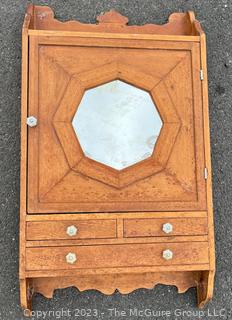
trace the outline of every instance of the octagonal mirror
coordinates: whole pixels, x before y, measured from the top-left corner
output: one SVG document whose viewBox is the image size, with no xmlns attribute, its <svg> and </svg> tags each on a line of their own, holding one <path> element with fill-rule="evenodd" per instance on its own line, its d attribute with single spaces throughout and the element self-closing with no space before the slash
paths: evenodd
<svg viewBox="0 0 232 320">
<path fill-rule="evenodd" d="M 121 170 L 148 158 L 152 155 L 155 145 L 163 124 L 157 109 L 149 93 L 145 91 L 119 80 L 115 80 L 86 91 L 78 107 L 73 119 L 72 124 L 83 151 L 87 157 L 100 163 L 104 164 L 117 170 Z"/>
</svg>

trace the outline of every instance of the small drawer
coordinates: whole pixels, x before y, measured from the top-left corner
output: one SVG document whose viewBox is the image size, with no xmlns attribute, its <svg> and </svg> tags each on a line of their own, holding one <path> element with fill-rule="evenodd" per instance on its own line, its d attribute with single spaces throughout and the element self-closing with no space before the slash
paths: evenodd
<svg viewBox="0 0 232 320">
<path fill-rule="evenodd" d="M 27 240 L 48 240 L 71 239 L 94 239 L 115 238 L 117 233 L 116 226 L 116 220 L 71 220 L 69 221 L 45 221 L 27 222 Z"/>
<path fill-rule="evenodd" d="M 142 237 L 179 236 L 202 235 L 207 235 L 207 218 L 164 218 L 160 219 L 156 218 L 152 218 L 150 219 L 124 219 L 124 237 Z"/>
<path fill-rule="evenodd" d="M 175 243 L 143 244 L 109 245 L 87 246 L 47 247 L 26 248 L 26 266 L 27 270 L 49 270 L 82 269 L 108 268 L 127 267 L 157 266 L 176 265 L 185 265 L 208 264 L 208 242 L 187 242 L 183 243 Z"/>
</svg>

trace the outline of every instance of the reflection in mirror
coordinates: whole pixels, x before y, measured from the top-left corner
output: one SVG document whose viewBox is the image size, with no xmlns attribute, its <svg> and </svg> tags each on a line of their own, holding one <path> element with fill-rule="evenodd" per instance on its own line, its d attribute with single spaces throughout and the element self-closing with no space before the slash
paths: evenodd
<svg viewBox="0 0 232 320">
<path fill-rule="evenodd" d="M 119 80 L 115 80 L 106 84 L 87 90 L 83 97 L 72 122 L 73 127 L 83 150 L 86 156 L 94 160 L 118 170 L 123 169 L 151 156 L 156 142 L 162 127 L 162 121 L 151 97 L 147 92 Z"/>
</svg>

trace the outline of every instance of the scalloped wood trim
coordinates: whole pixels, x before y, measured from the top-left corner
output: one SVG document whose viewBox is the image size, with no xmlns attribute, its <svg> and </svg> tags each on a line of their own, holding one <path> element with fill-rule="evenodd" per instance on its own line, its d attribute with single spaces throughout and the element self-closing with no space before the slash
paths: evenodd
<svg viewBox="0 0 232 320">
<path fill-rule="evenodd" d="M 67 277 L 45 278 L 33 278 L 33 291 L 41 294 L 48 298 L 52 298 L 53 296 L 54 290 L 70 287 L 72 286 L 77 288 L 78 290 L 83 291 L 92 289 L 97 290 L 107 295 L 112 295 L 117 289 L 122 294 L 127 294 L 132 292 L 137 289 L 142 288 L 151 289 L 158 284 L 169 285 L 173 285 L 177 287 L 179 293 L 185 293 L 189 288 L 197 286 L 199 279 L 199 272 L 171 272 L 165 273 L 155 273 L 133 274 L 90 275 L 84 275 L 79 278 L 77 277 Z"/>
<path fill-rule="evenodd" d="M 159 284 L 176 286 L 179 293 L 184 293 L 190 288 L 197 287 L 198 307 L 203 309 L 212 297 L 213 292 L 214 270 L 210 270 L 206 271 L 195 271 L 173 272 L 151 273 L 128 274 L 86 275 L 82 275 L 80 278 L 76 277 L 60 277 L 46 278 L 20 279 L 21 299 L 21 304 L 23 308 L 27 310 L 29 317 L 32 305 L 32 300 L 34 293 L 39 293 L 43 295 L 47 298 L 52 298 L 55 290 L 71 287 L 76 287 L 79 291 L 92 290 L 90 289 L 97 290 L 105 294 L 109 295 L 113 294 L 116 290 L 123 294 L 127 294 L 139 288 L 151 289 Z"/>
<path fill-rule="evenodd" d="M 54 12 L 49 6 L 39 6 L 29 5 L 27 11 L 27 15 L 31 15 L 32 19 L 29 27 L 30 29 L 41 30 L 66 31 L 93 32 L 125 33 L 133 34 L 146 34 L 169 35 L 196 36 L 202 34 L 202 29 L 199 22 L 195 18 L 194 12 L 190 11 L 183 13 L 172 13 L 169 17 L 167 23 L 162 25 L 150 24 L 139 26 L 127 26 L 128 18 L 113 10 L 100 15 L 97 18 L 97 24 L 87 24 L 76 21 L 72 21 L 62 22 L 54 18 Z"/>
<path fill-rule="evenodd" d="M 204 308 L 207 303 L 211 300 L 213 296 L 214 280 L 215 270 L 211 270 L 209 271 L 205 271 L 201 273 L 201 278 L 200 276 L 197 288 L 197 292 L 198 306 L 200 309 Z"/>
<path fill-rule="evenodd" d="M 31 315 L 32 305 L 32 298 L 34 293 L 33 288 L 33 280 L 24 278 L 22 279 L 20 279 L 20 302 L 23 309 L 26 310 L 24 315 L 29 317 Z"/>
</svg>

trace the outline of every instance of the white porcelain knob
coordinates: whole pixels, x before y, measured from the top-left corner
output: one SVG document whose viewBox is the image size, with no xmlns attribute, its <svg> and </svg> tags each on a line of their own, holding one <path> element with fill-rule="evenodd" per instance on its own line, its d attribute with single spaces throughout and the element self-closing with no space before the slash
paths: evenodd
<svg viewBox="0 0 232 320">
<path fill-rule="evenodd" d="M 70 225 L 72 226 L 68 226 L 66 232 L 69 236 L 75 236 L 76 235 L 78 230 L 77 229 L 74 225 Z"/>
<path fill-rule="evenodd" d="M 173 227 L 171 223 L 166 223 L 164 224 L 163 225 L 163 229 L 162 227 L 163 232 L 167 233 L 167 234 L 172 232 L 173 231 Z"/>
<path fill-rule="evenodd" d="M 66 255 L 66 259 L 67 263 L 72 264 L 74 264 L 76 262 L 77 258 L 75 253 L 69 253 Z"/>
<path fill-rule="evenodd" d="M 36 118 L 33 116 L 29 116 L 27 119 L 26 124 L 27 122 L 27 125 L 31 127 L 35 127 L 37 124 L 37 118 Z"/>
<path fill-rule="evenodd" d="M 164 250 L 163 253 L 163 258 L 166 260 L 171 260 L 173 257 L 173 252 L 171 250 L 167 249 L 168 250 Z"/>
</svg>

